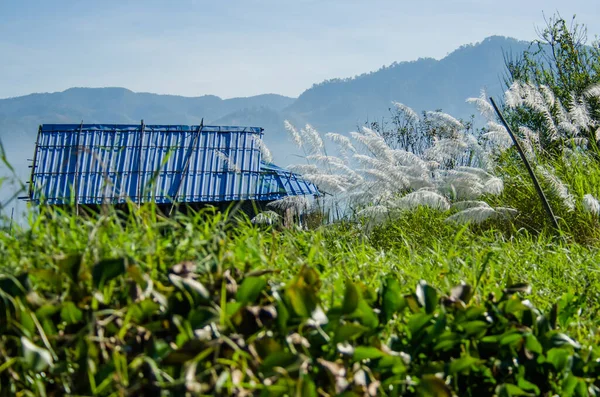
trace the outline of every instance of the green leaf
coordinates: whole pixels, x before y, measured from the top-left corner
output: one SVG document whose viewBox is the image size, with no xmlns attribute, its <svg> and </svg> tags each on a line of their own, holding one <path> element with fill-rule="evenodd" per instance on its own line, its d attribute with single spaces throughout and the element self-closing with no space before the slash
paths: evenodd
<svg viewBox="0 0 600 397">
<path fill-rule="evenodd" d="M 400 311 L 406 304 L 406 303 L 401 292 L 401 288 L 400 284 L 397 279 L 392 277 L 388 277 L 385 282 L 382 293 L 382 308 L 383 318 L 386 323 L 392 318 L 394 314 Z"/>
<path fill-rule="evenodd" d="M 546 360 L 553 365 L 556 370 L 560 372 L 568 366 L 571 355 L 568 349 L 558 348 L 552 348 L 547 352 L 546 356 Z"/>
<path fill-rule="evenodd" d="M 540 354 L 544 353 L 543 352 L 543 348 L 539 341 L 537 339 L 533 334 L 530 333 L 526 335 L 525 340 L 525 345 L 526 349 L 533 353 Z"/>
<path fill-rule="evenodd" d="M 463 329 L 467 336 L 476 335 L 486 331 L 490 326 L 490 324 L 484 321 L 471 321 L 460 325 Z"/>
<path fill-rule="evenodd" d="M 469 302 L 473 295 L 473 288 L 469 285 L 464 283 L 459 285 L 452 288 L 450 297 L 455 300 L 459 300 L 465 303 L 465 304 Z"/>
<path fill-rule="evenodd" d="M 207 301 L 210 297 L 210 293 L 203 284 L 196 280 L 191 278 L 186 278 L 179 276 L 175 274 L 169 274 L 169 279 L 174 286 L 181 290 L 186 291 L 193 296 L 198 298 L 202 301 Z"/>
<path fill-rule="evenodd" d="M 75 324 L 80 322 L 83 318 L 83 314 L 81 310 L 77 308 L 77 306 L 73 302 L 69 301 L 64 303 L 63 303 L 60 315 L 62 320 L 68 324 Z"/>
<path fill-rule="evenodd" d="M 425 310 L 428 314 L 432 313 L 435 309 L 437 305 L 438 301 L 437 291 L 432 287 L 428 285 L 425 281 L 420 281 L 417 286 L 416 293 L 417 299 L 419 303 Z"/>
<path fill-rule="evenodd" d="M 379 325 L 379 321 L 378 317 L 373 310 L 365 300 L 361 299 L 359 303 L 357 308 L 349 318 L 354 319 L 358 321 L 363 325 L 371 329 L 375 329 Z"/>
<path fill-rule="evenodd" d="M 526 392 L 516 385 L 512 384 L 507 383 L 500 385 L 497 395 L 500 396 L 536 396 L 534 395 Z"/>
<path fill-rule="evenodd" d="M 21 337 L 22 351 L 24 364 L 30 369 L 35 372 L 41 372 L 53 365 L 52 357 L 49 351 L 45 349 L 39 347 L 25 337 Z"/>
<path fill-rule="evenodd" d="M 80 254 L 70 254 L 60 257 L 56 258 L 56 263 L 61 273 L 66 274 L 73 281 L 77 282 L 79 279 L 79 272 L 81 267 L 82 255 Z"/>
<path fill-rule="evenodd" d="M 540 389 L 534 384 L 528 381 L 523 377 L 519 377 L 518 379 L 517 386 L 521 388 L 522 390 L 530 392 L 537 396 L 538 395 L 540 395 Z"/>
<path fill-rule="evenodd" d="M 520 292 L 520 293 L 529 294 L 531 293 L 531 286 L 527 283 L 514 283 L 516 284 L 511 284 L 507 287 L 505 289 L 505 293 L 508 294 L 514 294 Z"/>
<path fill-rule="evenodd" d="M 260 294 L 266 286 L 267 282 L 264 278 L 260 277 L 249 277 L 244 279 L 242 283 L 237 290 L 236 299 L 244 304 L 251 303 L 255 302 L 260 295 Z"/>
<path fill-rule="evenodd" d="M 455 360 L 452 360 L 449 366 L 448 373 L 450 375 L 462 372 L 469 369 L 474 365 L 480 362 L 478 359 L 470 356 L 465 356 Z"/>
<path fill-rule="evenodd" d="M 301 397 L 318 397 L 317 388 L 315 384 L 311 377 L 307 375 L 303 375 L 299 380 L 297 386 L 297 392 L 296 396 Z"/>
<path fill-rule="evenodd" d="M 369 330 L 369 329 L 361 325 L 349 323 L 340 326 L 336 329 L 334 338 L 333 339 L 333 343 L 338 343 L 347 341 L 355 339 L 364 333 Z"/>
<path fill-rule="evenodd" d="M 31 285 L 30 287 L 29 277 L 27 273 L 23 273 L 15 277 L 11 275 L 0 277 L 0 290 L 12 297 L 24 296 L 30 291 Z"/>
<path fill-rule="evenodd" d="M 109 281 L 126 273 L 126 266 L 125 259 L 121 258 L 117 258 L 115 259 L 109 259 L 101 261 L 95 264 L 92 269 L 92 274 L 93 286 L 98 289 L 100 289 Z"/>
<path fill-rule="evenodd" d="M 279 352 L 271 353 L 264 359 L 260 368 L 262 372 L 269 372 L 277 367 L 286 368 L 294 364 L 298 361 L 298 357 L 294 354 L 290 352 L 281 351 Z"/>
<path fill-rule="evenodd" d="M 418 389 L 421 396 L 434 397 L 451 397 L 452 395 L 451 391 L 444 381 L 434 375 L 425 375 L 421 378 Z"/>
<path fill-rule="evenodd" d="M 581 348 L 581 345 L 566 335 L 562 333 L 553 333 L 551 337 L 550 338 L 549 342 L 552 347 L 560 347 L 565 345 L 569 345 L 577 349 Z"/>
<path fill-rule="evenodd" d="M 366 346 L 359 346 L 354 348 L 353 359 L 355 361 L 361 361 L 367 359 L 375 359 L 380 358 L 386 356 L 386 353 L 374 347 Z"/>
<path fill-rule="evenodd" d="M 346 285 L 342 307 L 342 314 L 351 314 L 357 309 L 359 302 L 361 298 L 360 294 L 357 288 L 351 281 L 347 280 Z"/>
</svg>

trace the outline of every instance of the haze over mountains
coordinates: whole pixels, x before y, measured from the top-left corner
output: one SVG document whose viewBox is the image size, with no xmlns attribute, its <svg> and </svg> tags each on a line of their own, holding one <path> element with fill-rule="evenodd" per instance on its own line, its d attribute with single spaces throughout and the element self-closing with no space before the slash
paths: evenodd
<svg viewBox="0 0 600 397">
<path fill-rule="evenodd" d="M 57 93 L 33 94 L 14 98 L 0 99 L 0 137 L 19 176 L 26 179 L 29 172 L 27 159 L 32 157 L 38 124 L 53 123 L 139 123 L 142 118 L 146 124 L 198 124 L 203 117 L 205 125 L 239 125 L 260 126 L 265 128 L 265 141 L 274 153 L 274 160 L 281 165 L 297 162 L 297 158 L 291 156 L 295 151 L 283 127 L 283 121 L 287 119 L 298 125 L 309 123 L 322 132 L 334 131 L 344 133 L 354 130 L 368 120 L 379 120 L 388 115 L 392 100 L 401 102 L 419 111 L 440 109 L 457 117 L 468 117 L 476 111 L 464 101 L 469 97 L 478 96 L 482 87 L 497 97 L 503 90 L 501 77 L 505 72 L 504 53 L 520 54 L 527 47 L 527 43 L 509 38 L 494 36 L 474 45 L 463 46 L 441 60 L 427 59 L 392 64 L 379 70 L 351 78 L 330 80 L 314 85 L 296 98 L 268 94 L 245 98 L 222 99 L 212 95 L 189 97 L 133 92 L 124 88 L 73 88 Z"/>
</svg>

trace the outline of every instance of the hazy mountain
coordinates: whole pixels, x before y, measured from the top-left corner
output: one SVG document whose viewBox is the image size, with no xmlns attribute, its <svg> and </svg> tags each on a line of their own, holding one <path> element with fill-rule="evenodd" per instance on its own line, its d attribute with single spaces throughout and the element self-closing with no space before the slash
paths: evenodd
<svg viewBox="0 0 600 397">
<path fill-rule="evenodd" d="M 203 117 L 206 124 L 262 126 L 265 130 L 265 140 L 272 149 L 276 161 L 285 165 L 298 160 L 289 156 L 294 152 L 283 129 L 283 120 L 288 119 L 297 124 L 310 123 L 323 132 L 348 132 L 368 120 L 378 120 L 387 115 L 392 101 L 402 102 L 418 111 L 441 109 L 457 117 L 467 117 L 476 111 L 465 102 L 466 98 L 479 95 L 480 89 L 486 87 L 489 93 L 498 96 L 503 90 L 501 78 L 505 71 L 504 53 L 520 54 L 526 47 L 527 43 L 504 37 L 491 37 L 480 43 L 463 46 L 440 60 L 428 59 L 397 63 L 356 77 L 330 80 L 316 84 L 296 98 L 270 94 L 245 98 L 223 99 L 216 96 L 187 97 L 133 92 L 123 88 L 72 88 L 62 92 L 38 94 L 0 100 L 0 136 L 19 175 L 26 178 L 29 171 L 26 159 L 31 158 L 38 125 L 44 123 L 126 123 L 139 123 L 142 118 L 147 124 L 198 124 Z"/>
</svg>

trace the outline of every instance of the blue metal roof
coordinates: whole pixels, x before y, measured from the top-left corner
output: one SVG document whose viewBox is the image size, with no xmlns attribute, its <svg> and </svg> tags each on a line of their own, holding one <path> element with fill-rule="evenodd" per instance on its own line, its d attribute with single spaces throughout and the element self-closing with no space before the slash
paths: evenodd
<svg viewBox="0 0 600 397">
<path fill-rule="evenodd" d="M 318 192 L 315 186 L 274 165 L 262 163 L 259 141 L 263 134 L 263 128 L 255 127 L 161 125 L 142 125 L 92 124 L 45 124 L 40 126 L 34 157 L 29 198 L 36 203 L 57 204 L 91 204 L 137 202 L 171 203 L 175 201 L 191 203 L 248 200 L 275 200 L 288 195 L 304 195 Z"/>
<path fill-rule="evenodd" d="M 321 194 L 315 185 L 303 179 L 300 175 L 296 174 L 270 163 L 261 163 L 260 184 L 258 193 L 262 200 L 277 200 L 286 196 L 303 195 L 312 195 L 316 196 Z"/>
</svg>

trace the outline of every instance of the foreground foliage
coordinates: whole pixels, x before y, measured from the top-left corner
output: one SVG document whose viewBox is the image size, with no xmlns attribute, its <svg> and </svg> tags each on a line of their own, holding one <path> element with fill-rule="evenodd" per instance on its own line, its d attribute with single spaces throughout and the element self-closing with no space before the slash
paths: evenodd
<svg viewBox="0 0 600 397">
<path fill-rule="evenodd" d="M 600 306 L 598 254 L 593 248 L 516 234 L 512 241 L 503 242 L 501 236 L 444 223 L 444 216 L 433 210 L 419 210 L 363 236 L 361 225 L 333 225 L 315 231 L 262 229 L 226 215 L 209 211 L 173 220 L 162 218 L 149 206 L 127 217 L 111 214 L 89 219 L 53 212 L 42 214 L 30 229 L 0 236 L 0 251 L 5 259 L 0 286 L 0 394 L 43 395 L 180 395 L 385 395 L 598 395 L 600 359 L 597 312 Z"/>
<path fill-rule="evenodd" d="M 378 292 L 347 280 L 341 301 L 326 309 L 319 296 L 320 280 L 317 271 L 304 266 L 293 279 L 284 284 L 268 280 L 268 272 L 224 268 L 218 263 L 202 267 L 188 261 L 171 267 L 168 273 L 152 278 L 126 259 L 106 259 L 89 268 L 82 267 L 80 255 L 58 258 L 53 268 L 0 279 L 2 296 L 0 385 L 3 391 L 31 390 L 36 395 L 83 394 L 156 395 L 160 392 L 178 395 L 187 392 L 216 395 L 333 395 L 498 395 L 600 395 L 600 347 L 584 347 L 561 331 L 561 325 L 568 323 L 580 303 L 577 297 L 566 295 L 545 314 L 518 295 L 529 292 L 528 284 L 510 284 L 497 295 L 473 299 L 476 288 L 462 283 L 445 296 L 423 281 L 412 292 L 402 287 L 396 276 L 387 277 Z M 45 287 L 32 289 L 32 283 Z"/>
</svg>

